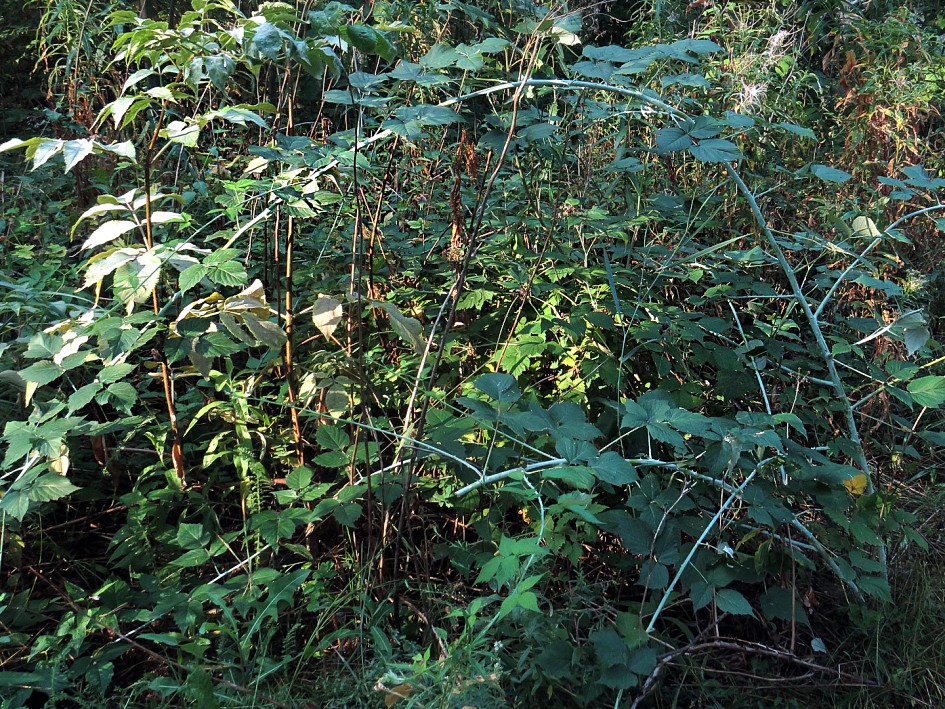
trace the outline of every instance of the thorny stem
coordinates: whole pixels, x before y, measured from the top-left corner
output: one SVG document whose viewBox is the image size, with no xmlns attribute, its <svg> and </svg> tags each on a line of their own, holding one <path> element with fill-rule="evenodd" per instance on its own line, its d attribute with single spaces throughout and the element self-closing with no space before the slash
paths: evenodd
<svg viewBox="0 0 945 709">
<path fill-rule="evenodd" d="M 817 316 L 812 309 L 797 279 L 796 275 L 767 222 L 753 194 L 731 163 L 725 163 L 725 167 L 738 190 L 747 201 L 758 225 L 769 244 L 786 278 L 794 296 L 805 315 L 826 366 L 830 382 L 843 408 L 847 432 L 853 445 L 855 462 L 866 480 L 866 490 L 869 495 L 875 493 L 875 487 L 856 422 L 854 410 L 836 366 L 832 352 L 824 336 Z M 878 548 L 879 559 L 883 569 L 883 578 L 888 577 L 886 544 L 881 543 Z"/>
<path fill-rule="evenodd" d="M 688 567 L 706 537 L 719 521 L 728 508 L 741 494 L 765 463 L 770 462 L 774 458 L 766 458 L 758 463 L 752 471 L 721 505 L 719 509 L 706 526 L 679 567 L 674 577 L 665 591 L 651 618 L 645 631 L 647 635 L 651 634 L 660 615 L 669 600 L 673 590 L 684 572 Z"/>
</svg>

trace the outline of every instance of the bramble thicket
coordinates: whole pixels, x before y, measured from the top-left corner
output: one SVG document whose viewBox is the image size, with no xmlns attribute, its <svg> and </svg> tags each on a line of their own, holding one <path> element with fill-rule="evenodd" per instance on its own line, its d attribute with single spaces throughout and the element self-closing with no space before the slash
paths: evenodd
<svg viewBox="0 0 945 709">
<path fill-rule="evenodd" d="M 945 704 L 945 550 L 941 522 L 945 392 L 943 244 L 945 19 L 937 3 L 841 0 L 566 2 L 527 0 L 300 2 L 45 0 L 24 6 L 0 0 L 0 177 L 2 481 L 0 485 L 0 696 L 4 706 L 395 707 L 933 707 Z"/>
</svg>

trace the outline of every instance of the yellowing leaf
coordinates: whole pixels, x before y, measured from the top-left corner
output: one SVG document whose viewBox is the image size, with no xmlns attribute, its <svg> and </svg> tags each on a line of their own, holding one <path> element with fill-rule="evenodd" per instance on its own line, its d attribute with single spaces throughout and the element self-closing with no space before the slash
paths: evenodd
<svg viewBox="0 0 945 709">
<path fill-rule="evenodd" d="M 385 707 L 393 707 L 400 699 L 408 699 L 413 694 L 414 690 L 411 685 L 405 683 L 397 686 L 390 690 L 384 700 Z"/>
<path fill-rule="evenodd" d="M 868 485 L 867 476 L 862 473 L 843 481 L 843 485 L 851 495 L 861 495 L 866 492 Z"/>
<path fill-rule="evenodd" d="M 340 302 L 336 299 L 325 295 L 319 294 L 317 299 L 312 308 L 312 316 L 314 324 L 321 334 L 326 338 L 330 338 L 340 322 L 342 315 L 342 307 Z"/>
</svg>

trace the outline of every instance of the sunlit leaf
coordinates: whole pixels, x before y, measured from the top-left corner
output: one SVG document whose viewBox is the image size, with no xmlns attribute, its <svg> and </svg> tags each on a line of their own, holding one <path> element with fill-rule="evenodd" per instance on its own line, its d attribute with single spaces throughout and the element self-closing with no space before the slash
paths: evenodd
<svg viewBox="0 0 945 709">
<path fill-rule="evenodd" d="M 342 304 L 336 299 L 326 295 L 319 294 L 315 302 L 312 307 L 312 318 L 315 326 L 324 337 L 330 338 L 340 322 L 342 317 Z"/>
</svg>

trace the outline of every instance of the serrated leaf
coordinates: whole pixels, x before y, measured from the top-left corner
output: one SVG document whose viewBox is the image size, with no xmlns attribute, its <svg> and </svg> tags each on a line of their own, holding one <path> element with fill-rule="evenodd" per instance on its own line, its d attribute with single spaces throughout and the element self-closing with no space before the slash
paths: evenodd
<svg viewBox="0 0 945 709">
<path fill-rule="evenodd" d="M 916 404 L 923 407 L 932 408 L 939 408 L 945 401 L 945 376 L 930 375 L 918 378 L 908 383 L 907 390 L 912 396 Z"/>
<path fill-rule="evenodd" d="M 244 284 L 248 277 L 246 270 L 242 264 L 236 261 L 229 261 L 212 266 L 208 269 L 207 276 L 213 282 L 223 286 L 238 286 Z"/>
<path fill-rule="evenodd" d="M 210 533 L 206 530 L 202 524 L 190 523 L 181 523 L 178 528 L 176 539 L 176 543 L 184 549 L 195 549 L 205 547 L 210 541 Z"/>
<path fill-rule="evenodd" d="M 477 378 L 474 382 L 475 388 L 497 402 L 504 404 L 511 404 L 521 398 L 521 391 L 514 377 L 505 373 L 487 373 Z"/>
<path fill-rule="evenodd" d="M 62 145 L 62 151 L 65 164 L 65 172 L 67 173 L 77 164 L 93 152 L 94 146 L 94 141 L 87 139 L 79 139 L 67 141 Z"/>
<path fill-rule="evenodd" d="M 316 440 L 324 449 L 335 451 L 341 451 L 347 448 L 350 444 L 350 437 L 339 425 L 323 424 L 316 431 Z"/>
<path fill-rule="evenodd" d="M 307 487 L 311 484 L 313 477 L 313 471 L 309 468 L 304 466 L 300 466 L 289 473 L 286 477 L 286 485 L 291 489 L 299 491 Z"/>
<path fill-rule="evenodd" d="M 113 285 L 116 296 L 125 303 L 127 309 L 130 313 L 135 303 L 141 303 L 148 299 L 159 281 L 163 261 L 152 251 L 145 251 L 134 260 L 120 266 L 114 271 L 113 280 Z"/>
<path fill-rule="evenodd" d="M 331 513 L 335 520 L 346 527 L 353 528 L 363 512 L 362 504 L 350 502 L 338 506 L 333 509 Z"/>
<path fill-rule="evenodd" d="M 257 341 L 274 350 L 278 350 L 284 346 L 287 340 L 287 336 L 279 325 L 271 321 L 258 318 L 252 313 L 247 311 L 243 316 L 243 323 Z"/>
<path fill-rule="evenodd" d="M 755 616 L 754 612 L 746 598 L 739 592 L 733 589 L 726 588 L 717 591 L 715 601 L 719 610 L 736 615 L 746 615 Z"/>
<path fill-rule="evenodd" d="M 615 486 L 623 486 L 638 482 L 639 477 L 634 466 L 616 452 L 610 451 L 604 453 L 589 465 L 596 474 L 599 480 Z"/>
<path fill-rule="evenodd" d="M 74 485 L 66 478 L 56 474 L 47 473 L 36 479 L 27 489 L 28 498 L 32 501 L 41 502 L 58 500 L 80 489 L 79 487 Z"/>
<path fill-rule="evenodd" d="M 64 369 L 57 364 L 51 361 L 41 361 L 35 363 L 24 369 L 18 372 L 20 377 L 27 382 L 41 386 L 46 385 L 54 381 L 64 373 Z"/>
<path fill-rule="evenodd" d="M 106 390 L 109 396 L 110 403 L 118 409 L 130 415 L 134 404 L 137 400 L 137 392 L 133 386 L 127 382 L 116 382 L 109 386 Z"/>
<path fill-rule="evenodd" d="M 70 395 L 68 401 L 68 409 L 70 413 L 78 410 L 89 404 L 93 400 L 96 395 L 102 388 L 102 384 L 95 382 L 83 386 Z"/>
<path fill-rule="evenodd" d="M 658 130 L 656 134 L 656 150 L 660 155 L 685 149 L 692 145 L 692 139 L 686 131 L 677 127 L 666 127 Z"/>
<path fill-rule="evenodd" d="M 30 340 L 24 356 L 29 359 L 39 359 L 46 358 L 51 359 L 56 356 L 63 350 L 65 343 L 62 337 L 53 333 L 40 332 L 33 336 Z"/>
<path fill-rule="evenodd" d="M 724 163 L 733 162 L 742 159 L 744 156 L 732 142 L 724 139 L 713 138 L 700 141 L 699 143 L 689 147 L 689 152 L 698 160 L 702 162 L 717 163 Z"/>
<path fill-rule="evenodd" d="M 181 293 L 185 293 L 194 287 L 207 275 L 209 268 L 201 264 L 193 264 L 180 273 L 179 278 L 179 288 Z"/>
</svg>

